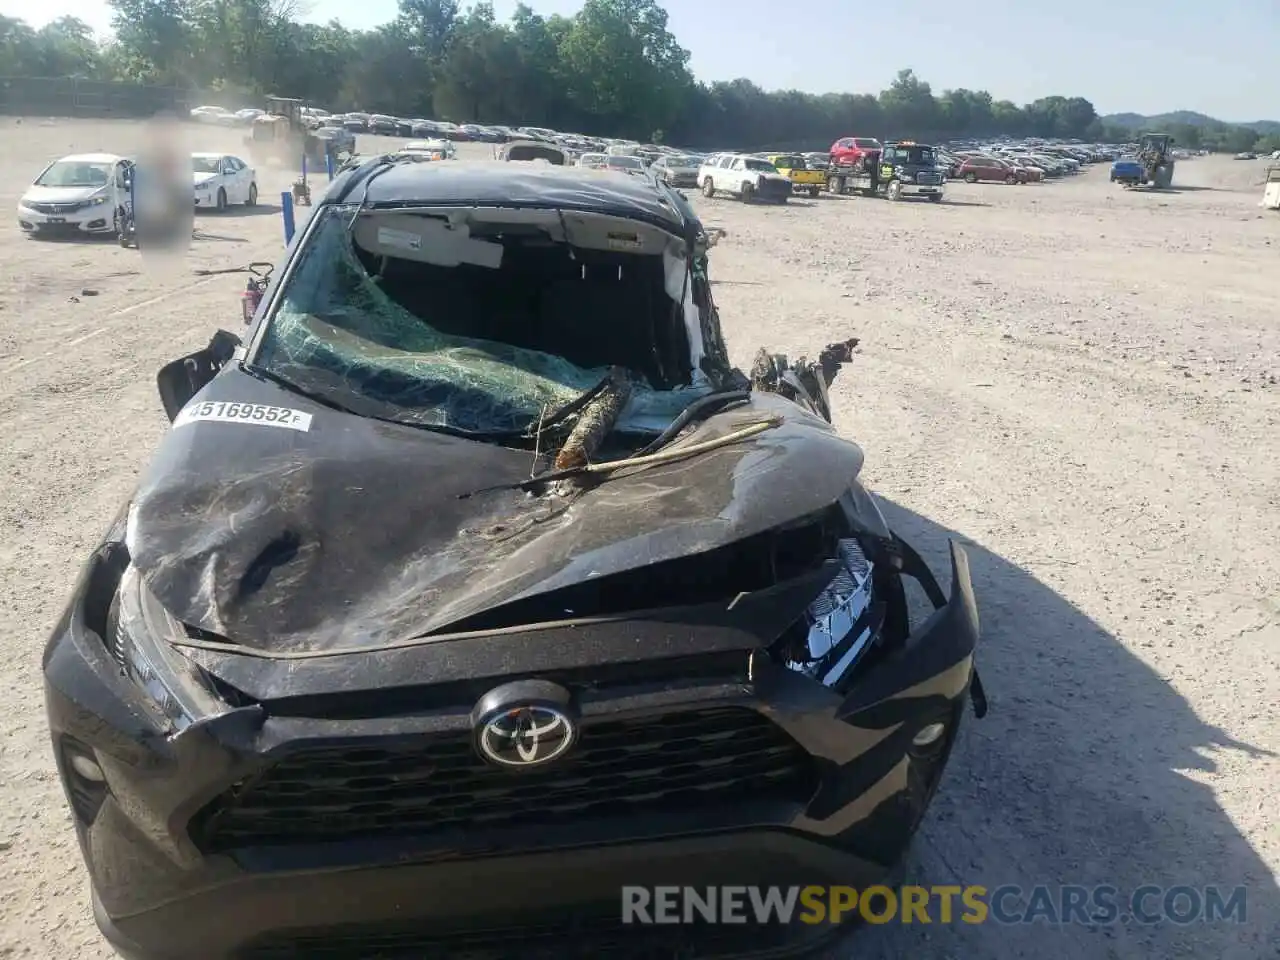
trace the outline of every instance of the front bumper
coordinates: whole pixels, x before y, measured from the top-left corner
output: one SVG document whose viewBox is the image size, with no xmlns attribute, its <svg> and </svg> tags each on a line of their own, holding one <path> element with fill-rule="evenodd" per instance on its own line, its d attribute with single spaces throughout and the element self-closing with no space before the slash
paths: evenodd
<svg viewBox="0 0 1280 960">
<path fill-rule="evenodd" d="M 903 182 L 901 185 L 903 196 L 924 196 L 941 195 L 945 193 L 945 188 L 942 183 L 934 184 L 922 184 Z"/>
<path fill-rule="evenodd" d="M 762 180 L 756 187 L 754 197 L 759 202 L 784 202 L 790 198 L 793 192 L 793 186 L 791 181 Z"/>
<path fill-rule="evenodd" d="M 99 927 L 129 960 L 318 960 L 471 956 L 484 959 L 661 955 L 652 938 L 696 939 L 691 957 L 795 956 L 814 949 L 839 932 L 831 927 L 626 927 L 618 925 L 622 885 L 870 885 L 886 874 L 916 830 L 945 764 L 969 693 L 979 700 L 973 659 L 979 625 L 964 552 L 953 544 L 951 599 L 931 584 L 937 610 L 900 653 L 872 666 L 843 696 L 781 666 L 759 648 L 645 662 L 630 673 L 581 693 L 583 764 L 547 780 L 530 780 L 462 763 L 475 684 L 427 692 L 391 706 L 361 696 L 245 705 L 175 732 L 110 661 L 93 626 L 104 617 L 122 561 L 110 545 L 95 555 L 45 652 L 46 702 L 57 761 L 91 878 Z M 939 721 L 947 733 L 924 753 L 911 746 L 915 734 Z M 105 782 L 86 781 L 76 768 L 76 754 L 97 763 Z M 448 792 L 423 778 L 451 770 Z M 399 829 L 410 809 L 416 828 Z"/>
<path fill-rule="evenodd" d="M 25 233 L 42 237 L 71 237 L 110 233 L 114 232 L 114 216 L 110 204 L 101 204 L 96 206 L 59 214 L 49 214 L 20 205 L 17 211 L 19 227 Z"/>
<path fill-rule="evenodd" d="M 94 917 L 105 937 L 126 960 L 366 960 L 433 960 L 466 956 L 467 960 L 542 960 L 674 957 L 682 947 L 696 958 L 786 958 L 810 955 L 846 932 L 835 926 L 817 925 L 795 930 L 755 925 L 694 929 L 620 924 L 622 886 L 848 885 L 863 889 L 882 880 L 885 870 L 799 836 L 752 831 L 510 857 L 298 874 L 286 878 L 263 873 L 207 893 L 164 904 L 139 917 L 112 919 L 95 893 Z"/>
</svg>

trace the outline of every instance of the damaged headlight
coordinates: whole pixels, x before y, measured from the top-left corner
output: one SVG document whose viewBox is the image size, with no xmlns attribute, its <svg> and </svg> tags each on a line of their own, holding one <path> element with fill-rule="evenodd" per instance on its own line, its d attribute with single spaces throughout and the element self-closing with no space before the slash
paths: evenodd
<svg viewBox="0 0 1280 960">
<path fill-rule="evenodd" d="M 836 689 L 871 647 L 883 621 L 883 608 L 874 602 L 872 580 L 873 565 L 856 539 L 840 539 L 837 552 L 841 569 L 792 629 L 791 640 L 785 651 L 787 667 Z"/>
<path fill-rule="evenodd" d="M 892 539 L 891 529 L 875 498 L 864 486 L 854 481 L 841 497 L 839 504 L 852 532 L 868 535 L 876 540 L 886 541 Z"/>
<path fill-rule="evenodd" d="M 134 682 L 179 730 L 196 720 L 224 712 L 229 708 L 213 691 L 202 671 L 172 646 L 169 640 L 186 636 L 184 628 L 158 601 L 148 587 L 136 567 L 130 564 L 124 572 L 108 619 L 107 642 L 110 653 Z"/>
</svg>

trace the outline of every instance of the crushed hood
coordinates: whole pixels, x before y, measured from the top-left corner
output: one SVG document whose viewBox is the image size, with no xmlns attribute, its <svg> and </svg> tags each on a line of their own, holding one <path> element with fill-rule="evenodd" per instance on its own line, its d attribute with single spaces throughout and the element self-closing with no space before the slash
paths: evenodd
<svg viewBox="0 0 1280 960">
<path fill-rule="evenodd" d="M 246 647 L 284 651 L 378 646 L 421 636 L 496 606 L 597 578 L 719 547 L 822 509 L 837 500 L 862 468 L 862 451 L 821 419 L 778 396 L 756 393 L 750 403 L 703 422 L 681 445 L 713 439 L 770 416 L 783 418 L 781 425 L 750 439 L 601 484 L 565 506 L 515 490 L 459 496 L 530 477 L 533 454 L 334 411 L 233 368 L 216 378 L 179 416 L 142 479 L 131 510 L 128 539 L 131 556 L 153 593 L 180 620 Z"/>
</svg>

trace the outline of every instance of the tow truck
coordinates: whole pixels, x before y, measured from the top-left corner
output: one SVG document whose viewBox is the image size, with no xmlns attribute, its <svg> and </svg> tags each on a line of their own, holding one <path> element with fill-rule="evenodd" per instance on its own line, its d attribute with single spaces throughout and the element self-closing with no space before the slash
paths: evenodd
<svg viewBox="0 0 1280 960">
<path fill-rule="evenodd" d="M 826 175 L 828 193 L 839 194 L 857 191 L 866 196 L 882 196 L 895 201 L 907 196 L 925 196 L 932 202 L 941 202 L 945 193 L 945 174 L 937 168 L 936 156 L 932 146 L 908 140 L 885 142 L 880 150 L 867 150 L 854 157 L 845 157 L 833 151 Z"/>
</svg>

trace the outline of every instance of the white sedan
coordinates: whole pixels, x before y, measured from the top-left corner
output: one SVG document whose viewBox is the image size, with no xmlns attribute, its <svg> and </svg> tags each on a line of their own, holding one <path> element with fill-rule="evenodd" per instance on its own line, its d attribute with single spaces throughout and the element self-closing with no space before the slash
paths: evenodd
<svg viewBox="0 0 1280 960">
<path fill-rule="evenodd" d="M 133 205 L 128 185 L 134 161 L 114 154 L 79 154 L 61 158 L 48 165 L 20 197 L 17 210 L 20 228 L 29 235 L 37 237 L 80 236 L 117 233 Z"/>
<path fill-rule="evenodd" d="M 190 109 L 190 117 L 194 122 L 227 126 L 234 125 L 236 121 L 236 115 L 225 108 L 216 106 L 206 105 Z"/>
<path fill-rule="evenodd" d="M 194 193 L 194 204 L 197 209 L 215 209 L 223 212 L 231 203 L 242 203 L 251 207 L 256 205 L 258 200 L 258 189 L 255 170 L 249 167 L 238 157 L 213 153 L 192 153 L 192 162 Z"/>
<path fill-rule="evenodd" d="M 427 139 L 407 142 L 398 152 L 402 154 L 421 156 L 431 160 L 440 160 L 455 159 L 457 154 L 456 147 L 451 141 L 444 139 Z"/>
</svg>

